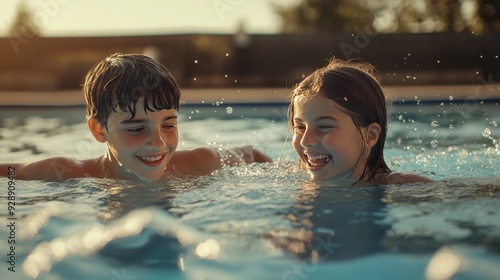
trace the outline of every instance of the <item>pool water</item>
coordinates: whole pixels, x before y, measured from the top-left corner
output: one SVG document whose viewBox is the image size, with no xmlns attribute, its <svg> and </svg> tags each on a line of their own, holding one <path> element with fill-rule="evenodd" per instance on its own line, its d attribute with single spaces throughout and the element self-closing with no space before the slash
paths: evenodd
<svg viewBox="0 0 500 280">
<path fill-rule="evenodd" d="M 467 104 L 459 101 L 425 102 L 400 102 L 391 109 L 389 133 L 386 144 L 386 161 L 393 170 L 418 173 L 436 180 L 431 183 L 349 188 L 311 182 L 297 166 L 297 157 L 291 149 L 285 104 L 211 104 L 181 107 L 179 124 L 179 149 L 205 145 L 220 147 L 245 144 L 254 145 L 274 158 L 276 162 L 221 169 L 210 175 L 191 179 L 149 183 L 89 178 L 75 179 L 60 183 L 33 181 L 16 181 L 15 232 L 8 229 L 7 200 L 8 178 L 0 178 L 2 203 L 1 252 L 4 258 L 0 272 L 0 279 L 347 279 L 497 279 L 500 273 L 500 202 L 499 139 L 500 105 L 494 102 Z M 104 153 L 104 146 L 93 140 L 84 122 L 84 108 L 77 107 L 53 109 L 1 108 L 0 145 L 1 162 L 16 162 L 34 160 L 52 156 L 93 157 Z M 15 250 L 10 250 L 9 238 L 15 235 Z M 11 252 L 15 252 L 15 263 L 9 263 Z"/>
</svg>

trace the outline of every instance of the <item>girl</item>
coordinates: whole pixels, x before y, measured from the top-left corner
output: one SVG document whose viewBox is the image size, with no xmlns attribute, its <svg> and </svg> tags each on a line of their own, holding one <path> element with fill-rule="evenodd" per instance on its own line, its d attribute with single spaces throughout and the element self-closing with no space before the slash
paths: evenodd
<svg viewBox="0 0 500 280">
<path fill-rule="evenodd" d="M 418 182 L 427 182 L 432 180 L 427 178 L 411 174 L 392 173 L 384 160 L 383 151 L 387 128 L 387 114 L 384 94 L 376 77 L 374 67 L 368 64 L 349 61 L 344 61 L 333 58 L 327 66 L 317 70 L 306 78 L 293 90 L 289 108 L 289 120 L 293 130 L 293 146 L 298 155 L 300 166 L 307 168 L 312 180 L 320 181 L 334 181 L 338 183 L 353 185 L 386 184 Z"/>
</svg>

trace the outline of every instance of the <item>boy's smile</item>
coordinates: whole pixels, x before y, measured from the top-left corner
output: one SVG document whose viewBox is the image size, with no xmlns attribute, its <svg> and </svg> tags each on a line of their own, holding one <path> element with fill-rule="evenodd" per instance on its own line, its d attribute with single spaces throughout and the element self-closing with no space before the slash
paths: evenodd
<svg viewBox="0 0 500 280">
<path fill-rule="evenodd" d="M 162 163 L 165 156 L 165 154 L 161 154 L 163 155 L 155 156 L 138 156 L 139 160 L 140 160 L 146 165 L 152 167 L 156 167 Z"/>
<path fill-rule="evenodd" d="M 160 179 L 176 148 L 178 143 L 177 120 L 177 112 L 175 109 L 155 111 L 153 112 L 144 110 L 143 100 L 142 99 L 137 102 L 135 116 L 131 120 L 132 114 L 128 112 L 124 112 L 120 110 L 111 113 L 108 118 L 107 125 L 108 129 L 103 130 L 108 147 L 108 157 L 111 162 L 111 169 L 114 176 L 120 178 L 139 178 L 149 180 Z"/>
</svg>

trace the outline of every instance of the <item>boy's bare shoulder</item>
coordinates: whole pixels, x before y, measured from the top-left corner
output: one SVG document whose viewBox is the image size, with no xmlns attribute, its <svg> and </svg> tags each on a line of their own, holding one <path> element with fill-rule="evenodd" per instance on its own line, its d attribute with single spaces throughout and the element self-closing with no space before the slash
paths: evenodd
<svg viewBox="0 0 500 280">
<path fill-rule="evenodd" d="M 102 168 L 98 168 L 98 159 L 91 159 L 82 161 L 64 157 L 54 157 L 25 163 L 8 164 L 6 165 L 15 167 L 16 171 L 16 178 L 20 180 L 32 180 L 55 181 L 62 181 L 73 178 L 90 177 L 103 177 L 98 173 L 102 173 Z"/>
<path fill-rule="evenodd" d="M 178 175 L 202 175 L 211 173 L 214 170 L 220 167 L 220 159 L 218 154 L 215 150 L 211 148 L 200 147 L 195 149 L 185 150 L 177 150 L 174 154 L 167 167 L 169 171 Z"/>
<path fill-rule="evenodd" d="M 70 158 L 62 157 L 52 157 L 54 158 L 49 158 L 38 161 L 30 162 L 26 163 L 19 168 L 21 173 L 30 179 L 50 181 L 63 181 L 72 178 L 78 177 L 78 176 L 83 168 L 82 162 Z"/>
</svg>

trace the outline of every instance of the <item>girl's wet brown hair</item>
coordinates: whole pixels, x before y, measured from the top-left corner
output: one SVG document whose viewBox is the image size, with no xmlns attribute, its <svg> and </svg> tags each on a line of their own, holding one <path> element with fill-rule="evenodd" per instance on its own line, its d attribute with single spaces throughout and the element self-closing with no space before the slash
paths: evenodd
<svg viewBox="0 0 500 280">
<path fill-rule="evenodd" d="M 93 66 L 90 71 L 86 74 L 83 90 L 86 102 L 86 110 L 87 118 L 97 118 L 99 122 L 103 127 L 107 127 L 107 120 L 111 112 L 117 112 L 118 107 L 122 111 L 131 113 L 133 119 L 135 115 L 137 102 L 144 97 L 144 111 L 156 111 L 164 109 L 179 109 L 180 95 L 180 90 L 174 78 L 168 70 L 162 65 L 150 57 L 140 54 L 123 54 L 117 53 L 110 56 Z"/>
<path fill-rule="evenodd" d="M 387 113 L 385 96 L 380 85 L 377 72 L 373 66 L 367 63 L 352 60 L 348 61 L 332 58 L 328 65 L 315 71 L 296 86 L 291 95 L 288 112 L 290 125 L 293 127 L 294 103 L 294 99 L 299 96 L 312 96 L 320 94 L 334 101 L 344 109 L 344 113 L 349 114 L 361 134 L 361 127 L 366 127 L 372 123 L 378 123 L 381 127 L 381 131 L 377 142 L 372 148 L 367 160 L 367 163 L 359 179 L 367 178 L 369 181 L 374 179 L 375 175 L 379 172 L 390 172 L 389 168 L 385 162 L 383 152 L 387 131 Z M 365 152 L 362 149 L 360 156 Z"/>
</svg>

